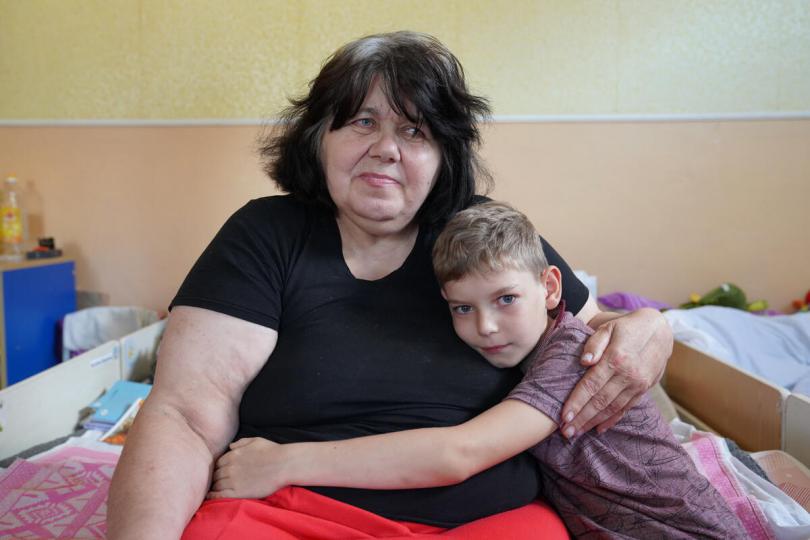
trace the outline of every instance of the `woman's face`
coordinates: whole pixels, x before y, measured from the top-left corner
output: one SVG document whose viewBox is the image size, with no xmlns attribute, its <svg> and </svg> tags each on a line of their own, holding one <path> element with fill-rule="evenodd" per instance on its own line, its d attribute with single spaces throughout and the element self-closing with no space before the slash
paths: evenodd
<svg viewBox="0 0 810 540">
<path fill-rule="evenodd" d="M 356 115 L 340 128 L 326 133 L 323 138 L 321 152 L 328 190 L 338 210 L 337 220 L 347 220 L 367 232 L 375 234 L 396 234 L 406 229 L 429 194 L 436 180 L 441 158 L 440 148 L 425 124 L 419 128 L 405 116 L 398 115 L 391 107 L 379 84 L 375 80 Z"/>
</svg>

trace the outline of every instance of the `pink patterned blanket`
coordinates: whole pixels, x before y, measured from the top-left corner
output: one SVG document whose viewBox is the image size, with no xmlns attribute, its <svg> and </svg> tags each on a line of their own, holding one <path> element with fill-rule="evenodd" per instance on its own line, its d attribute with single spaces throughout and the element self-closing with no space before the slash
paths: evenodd
<svg viewBox="0 0 810 540">
<path fill-rule="evenodd" d="M 89 450 L 73 448 L 74 459 L 59 461 L 56 456 L 40 461 L 16 460 L 9 468 L 0 473 L 0 538 L 105 538 L 106 501 L 109 485 L 118 455 L 112 454 L 105 456 Z"/>
</svg>

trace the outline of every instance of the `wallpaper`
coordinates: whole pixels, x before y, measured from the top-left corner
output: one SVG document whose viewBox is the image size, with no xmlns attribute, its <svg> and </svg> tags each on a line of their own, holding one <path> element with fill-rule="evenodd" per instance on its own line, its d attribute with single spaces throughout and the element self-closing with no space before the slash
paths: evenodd
<svg viewBox="0 0 810 540">
<path fill-rule="evenodd" d="M 536 0 L 489 1 L 477 0 L 229 0 L 0 0 L 0 120 L 186 119 L 254 120 L 272 118 L 286 103 L 288 97 L 300 94 L 328 55 L 344 42 L 372 33 L 409 29 L 432 33 L 449 46 L 461 60 L 473 90 L 490 98 L 497 116 L 810 112 L 810 0 Z"/>
</svg>

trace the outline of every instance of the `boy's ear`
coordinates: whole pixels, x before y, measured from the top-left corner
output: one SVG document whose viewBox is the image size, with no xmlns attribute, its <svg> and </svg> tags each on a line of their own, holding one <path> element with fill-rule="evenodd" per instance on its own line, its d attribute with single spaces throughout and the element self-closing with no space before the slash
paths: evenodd
<svg viewBox="0 0 810 540">
<path fill-rule="evenodd" d="M 442 298 L 445 300 L 447 300 L 447 296 L 445 292 L 443 285 L 440 289 Z"/>
<path fill-rule="evenodd" d="M 556 308 L 560 302 L 562 290 L 561 275 L 559 268 L 552 265 L 545 270 L 541 276 L 541 280 L 546 290 L 546 309 L 549 310 Z"/>
</svg>

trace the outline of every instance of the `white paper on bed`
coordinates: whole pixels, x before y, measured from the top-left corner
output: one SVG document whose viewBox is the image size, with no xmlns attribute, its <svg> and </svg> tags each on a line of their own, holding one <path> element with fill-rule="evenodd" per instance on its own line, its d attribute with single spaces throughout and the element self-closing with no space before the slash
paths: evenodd
<svg viewBox="0 0 810 540">
<path fill-rule="evenodd" d="M 759 316 L 737 309 L 714 306 L 706 306 L 687 310 L 669 310 L 664 313 L 672 328 L 675 339 L 705 353 L 757 375 L 795 392 L 810 395 L 810 313 L 802 313 L 780 316 Z"/>
</svg>

